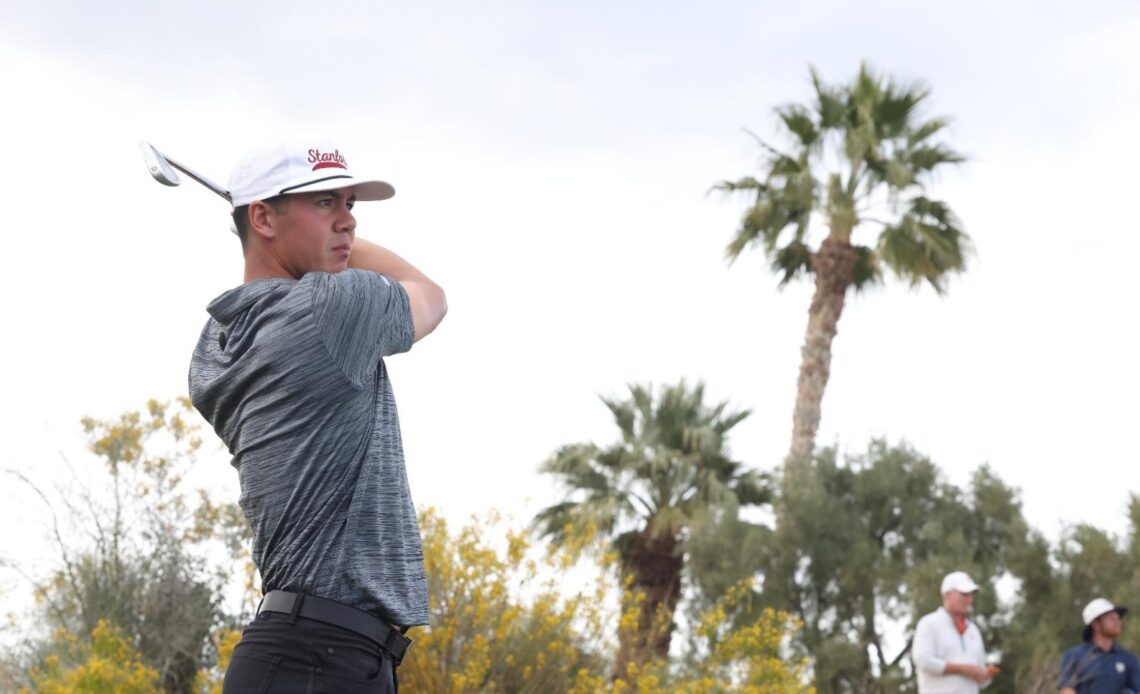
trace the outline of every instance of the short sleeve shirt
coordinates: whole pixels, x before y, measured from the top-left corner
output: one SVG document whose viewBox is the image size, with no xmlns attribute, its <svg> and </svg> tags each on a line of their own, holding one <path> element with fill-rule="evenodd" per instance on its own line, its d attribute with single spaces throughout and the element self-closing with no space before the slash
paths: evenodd
<svg viewBox="0 0 1140 694">
<path fill-rule="evenodd" d="M 241 484 L 240 504 L 253 530 L 253 558 L 261 573 L 264 590 L 291 590 L 337 600 L 404 627 L 428 622 L 426 582 L 420 536 L 407 478 L 396 405 L 383 357 L 409 350 L 414 331 L 407 294 L 396 281 L 365 270 L 348 270 L 338 273 L 308 273 L 299 280 L 275 278 L 249 282 L 218 297 L 207 308 L 210 316 L 192 357 L 188 381 L 192 401 L 228 447 Z"/>
<path fill-rule="evenodd" d="M 1140 669 L 1135 655 L 1114 643 L 1109 651 L 1103 651 L 1090 640 L 1067 650 L 1063 656 L 1059 684 L 1060 688 L 1070 687 L 1080 694 L 1119 694 L 1123 691 L 1140 692 Z"/>
</svg>

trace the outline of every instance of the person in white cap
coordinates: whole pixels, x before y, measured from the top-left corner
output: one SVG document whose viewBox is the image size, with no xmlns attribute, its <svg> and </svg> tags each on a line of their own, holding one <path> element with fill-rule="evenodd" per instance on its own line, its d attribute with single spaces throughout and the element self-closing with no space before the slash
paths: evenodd
<svg viewBox="0 0 1140 694">
<path fill-rule="evenodd" d="M 1115 694 L 1140 692 L 1140 666 L 1135 655 L 1119 646 L 1116 641 L 1120 635 L 1122 627 L 1122 619 L 1128 610 L 1124 607 L 1115 606 L 1105 598 L 1095 598 L 1081 611 L 1084 625 L 1082 643 L 1069 649 L 1063 656 L 1059 684 L 1061 694 Z"/>
<path fill-rule="evenodd" d="M 228 447 L 241 484 L 240 504 L 252 528 L 252 556 L 260 572 L 265 596 L 235 650 L 224 681 L 224 692 L 395 692 L 396 670 L 410 642 L 405 630 L 428 622 L 428 599 L 420 536 L 407 478 L 395 400 L 383 357 L 404 352 L 435 329 L 447 311 L 446 297 L 439 286 L 394 252 L 356 237 L 355 203 L 392 198 L 395 189 L 385 181 L 356 178 L 344 151 L 329 142 L 312 140 L 277 144 L 252 150 L 236 167 L 230 182 L 234 222 L 244 253 L 244 283 L 212 301 L 189 370 L 191 400 Z"/>
<path fill-rule="evenodd" d="M 979 587 L 965 572 L 955 571 L 945 576 L 941 585 L 943 604 L 938 610 L 922 617 L 917 623 L 911 653 L 916 671 L 919 694 L 976 694 L 980 688 L 989 684 L 998 669 L 986 666 L 986 655 L 981 634 L 977 626 L 968 619 L 968 613 Z"/>
</svg>

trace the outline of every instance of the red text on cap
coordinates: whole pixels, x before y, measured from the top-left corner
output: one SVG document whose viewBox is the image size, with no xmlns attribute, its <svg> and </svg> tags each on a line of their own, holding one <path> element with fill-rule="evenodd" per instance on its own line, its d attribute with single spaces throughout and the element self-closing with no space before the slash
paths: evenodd
<svg viewBox="0 0 1140 694">
<path fill-rule="evenodd" d="M 331 153 L 323 153 L 318 149 L 310 149 L 308 152 L 308 161 L 314 164 L 312 171 L 328 168 L 334 168 L 347 169 L 347 163 L 344 157 L 336 150 Z"/>
</svg>

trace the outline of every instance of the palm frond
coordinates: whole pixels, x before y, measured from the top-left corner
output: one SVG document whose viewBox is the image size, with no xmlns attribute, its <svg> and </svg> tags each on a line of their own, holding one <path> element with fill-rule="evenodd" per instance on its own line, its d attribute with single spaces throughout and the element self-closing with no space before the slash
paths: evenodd
<svg viewBox="0 0 1140 694">
<path fill-rule="evenodd" d="M 532 530 L 540 536 L 549 539 L 554 545 L 563 545 L 568 537 L 580 535 L 588 530 L 611 536 L 625 511 L 617 500 L 607 499 L 600 499 L 587 502 L 565 502 L 553 505 L 542 510 L 536 515 L 531 524 Z"/>
<path fill-rule="evenodd" d="M 914 286 L 925 280 L 940 294 L 944 291 L 944 280 L 949 273 L 963 271 L 972 249 L 969 237 L 962 231 L 956 218 L 944 203 L 917 196 L 910 201 L 910 209 L 900 218 L 899 223 L 885 227 L 879 238 L 878 251 L 882 261 L 900 277 Z"/>
<path fill-rule="evenodd" d="M 747 192 L 764 191 L 766 188 L 765 184 L 752 177 L 746 177 L 733 181 L 721 181 L 711 187 L 710 192 L 714 190 L 730 194 L 743 191 Z"/>
<path fill-rule="evenodd" d="M 553 505 L 541 510 L 532 521 L 532 527 L 540 536 L 548 539 L 557 545 L 562 545 L 567 537 L 566 528 L 574 525 L 574 512 L 579 505 L 577 502 L 567 501 Z"/>
<path fill-rule="evenodd" d="M 812 261 L 813 253 L 807 245 L 799 241 L 792 241 L 777 251 L 773 256 L 770 264 L 773 271 L 780 275 L 779 285 L 783 286 L 800 276 L 812 273 Z"/>
<path fill-rule="evenodd" d="M 948 121 L 943 118 L 932 118 L 907 133 L 906 144 L 908 149 L 913 148 L 925 142 L 934 135 L 940 132 L 947 127 Z"/>
<path fill-rule="evenodd" d="M 904 137 L 912 126 L 917 108 L 929 97 L 930 89 L 921 83 L 899 84 L 888 80 L 879 90 L 879 97 L 874 105 L 873 117 L 876 124 L 879 137 L 885 140 Z"/>
<path fill-rule="evenodd" d="M 792 159 L 793 157 L 776 148 L 763 139 L 756 133 L 746 128 L 741 129 L 754 140 L 754 142 L 767 152 L 770 158 L 778 160 L 781 159 Z"/>
<path fill-rule="evenodd" d="M 948 146 L 940 144 L 922 145 L 909 149 L 905 153 L 905 166 L 916 175 L 932 171 L 936 168 L 945 164 L 956 164 L 964 162 L 966 158 L 952 150 Z"/>
<path fill-rule="evenodd" d="M 755 470 L 748 470 L 737 478 L 735 486 L 736 497 L 741 505 L 747 505 L 758 506 L 768 504 L 773 500 L 773 489 L 770 476 Z"/>
<path fill-rule="evenodd" d="M 715 429 L 719 435 L 724 436 L 733 428 L 752 414 L 752 410 L 748 409 L 739 410 L 727 415 L 722 414 L 728 403 L 724 402 L 718 405 L 714 413 L 714 419 Z"/>
<path fill-rule="evenodd" d="M 790 227 L 798 240 L 807 227 L 811 212 L 817 202 L 816 181 L 809 174 L 806 176 L 785 176 L 782 181 L 770 183 L 764 193 L 758 193 L 756 201 L 744 214 L 736 235 L 726 248 L 726 255 L 731 261 L 750 245 L 760 244 L 769 255 L 779 247 L 781 236 Z"/>
<path fill-rule="evenodd" d="M 540 466 L 540 472 L 556 475 L 565 480 L 565 484 L 581 489 L 605 491 L 610 483 L 605 474 L 599 471 L 597 464 L 599 449 L 592 444 L 572 444 L 561 448 Z"/>
<path fill-rule="evenodd" d="M 894 158 L 885 162 L 879 172 L 880 181 L 886 184 L 891 194 L 897 194 L 896 191 L 904 189 L 914 184 L 917 179 L 917 172 L 910 164 L 909 159 Z"/>
<path fill-rule="evenodd" d="M 809 150 L 814 149 L 819 143 L 821 134 L 811 117 L 810 113 L 806 107 L 798 104 L 792 104 L 777 108 L 776 112 L 785 127 L 795 136 L 802 147 Z"/>
<path fill-rule="evenodd" d="M 874 122 L 868 114 L 860 114 L 858 108 L 854 108 L 849 111 L 851 115 L 848 124 L 843 131 L 843 152 L 851 169 L 856 170 L 862 165 L 868 164 L 877 158 L 877 153 L 879 141 Z"/>
<path fill-rule="evenodd" d="M 855 249 L 858 255 L 853 271 L 853 279 L 852 284 L 857 291 L 877 285 L 882 283 L 882 274 L 879 259 L 875 249 L 856 244 Z"/>
<path fill-rule="evenodd" d="M 633 407 L 627 402 L 602 397 L 603 402 L 611 412 L 622 436 L 624 441 L 631 441 L 634 435 L 634 425 L 636 418 L 636 413 Z"/>
<path fill-rule="evenodd" d="M 813 66 L 809 68 L 811 79 L 815 93 L 815 109 L 818 116 L 820 130 L 827 130 L 839 128 L 844 120 L 846 112 L 846 100 L 841 89 L 834 88 L 824 84 L 816 69 Z"/>
</svg>

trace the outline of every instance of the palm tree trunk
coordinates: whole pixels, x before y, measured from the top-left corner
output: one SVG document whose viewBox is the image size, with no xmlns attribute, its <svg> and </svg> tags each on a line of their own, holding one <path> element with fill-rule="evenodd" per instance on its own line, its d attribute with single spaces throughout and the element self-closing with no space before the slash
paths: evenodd
<svg viewBox="0 0 1140 694">
<path fill-rule="evenodd" d="M 814 451 L 816 437 L 821 417 L 821 404 L 830 373 L 831 347 L 844 306 L 845 295 L 854 278 L 854 268 L 858 259 L 857 251 L 849 242 L 830 237 L 822 243 L 811 261 L 816 280 L 816 288 L 809 310 L 809 319 L 801 354 L 801 363 L 793 421 L 793 434 L 785 478 L 792 474 L 791 468 L 806 465 Z"/>
<path fill-rule="evenodd" d="M 623 598 L 623 614 L 630 608 L 629 598 L 640 594 L 645 596 L 637 611 L 636 625 L 632 628 L 619 628 L 619 650 L 615 665 L 615 679 L 625 679 L 630 663 L 640 665 L 653 659 L 667 659 L 673 628 L 673 617 L 680 597 L 683 558 L 677 551 L 678 540 L 674 535 L 655 536 L 648 529 L 634 536 L 625 553 L 624 573 L 629 586 L 627 597 Z"/>
</svg>

